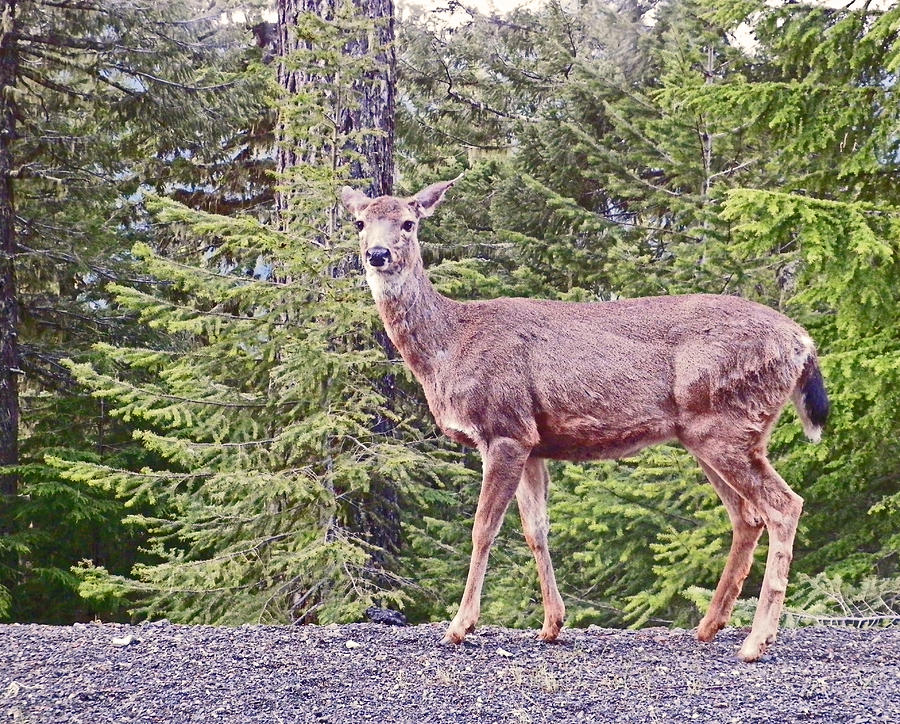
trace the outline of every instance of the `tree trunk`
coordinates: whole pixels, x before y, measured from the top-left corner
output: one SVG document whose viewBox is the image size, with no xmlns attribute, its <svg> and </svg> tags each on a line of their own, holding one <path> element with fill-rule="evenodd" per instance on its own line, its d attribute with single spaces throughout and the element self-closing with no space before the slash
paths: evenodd
<svg viewBox="0 0 900 724">
<path fill-rule="evenodd" d="M 394 45 L 394 0 L 354 0 L 361 12 L 374 21 L 374 35 L 376 67 L 355 83 L 355 89 L 361 95 L 359 107 L 351 110 L 344 109 L 341 120 L 342 130 L 348 132 L 363 129 L 377 129 L 381 134 L 366 134 L 360 151 L 366 162 L 352 162 L 350 177 L 356 179 L 368 178 L 372 180 L 365 192 L 372 196 L 390 195 L 393 191 L 394 173 L 394 140 L 395 136 L 394 119 L 395 114 L 396 60 Z M 371 52 L 367 39 L 349 48 L 350 54 L 363 56 Z"/>
<path fill-rule="evenodd" d="M 371 179 L 364 191 L 373 196 L 390 194 L 393 188 L 394 172 L 394 128 L 396 65 L 394 45 L 394 0 L 353 0 L 360 13 L 374 22 L 374 32 L 367 38 L 361 38 L 349 43 L 345 50 L 346 55 L 361 57 L 371 54 L 370 39 L 374 42 L 376 67 L 352 83 L 354 94 L 358 101 L 358 108 L 338 108 L 340 132 L 346 134 L 360 130 L 374 130 L 378 132 L 366 134 L 360 148 L 354 148 L 364 159 L 350 163 L 350 179 Z M 299 15 L 310 12 L 326 20 L 333 20 L 339 0 L 278 0 L 278 48 L 282 56 L 287 56 L 305 46 L 293 30 Z M 288 147 L 282 140 L 277 149 L 277 170 L 280 176 L 300 163 L 316 163 L 325 160 L 310 157 L 303 148 Z M 289 68 L 283 61 L 278 68 L 278 81 L 288 93 L 299 93 L 310 79 L 303 70 Z M 290 205 L 289 193 L 278 193 L 277 209 L 281 215 Z"/>
<path fill-rule="evenodd" d="M 15 136 L 15 121 L 12 90 L 15 86 L 18 60 L 14 24 L 15 0 L 0 0 L 0 114 L 0 465 L 18 465 L 18 438 L 19 416 L 18 384 L 19 362 L 17 333 L 18 329 L 18 308 L 14 260 L 15 250 L 15 216 L 11 178 L 12 164 L 11 146 Z M 0 473 L 0 494 L 13 497 L 17 491 L 17 475 Z"/>
<path fill-rule="evenodd" d="M 278 69 L 278 81 L 288 94 L 302 93 L 306 84 L 334 84 L 326 94 L 325 111 L 336 121 L 335 142 L 330 149 L 289 145 L 286 125 L 281 121 L 278 127 L 277 172 L 285 188 L 277 194 L 276 209 L 278 221 L 283 230 L 289 231 L 295 203 L 303 203 L 291 190 L 290 171 L 302 165 L 331 165 L 335 170 L 346 164 L 347 151 L 352 151 L 359 159 L 349 162 L 349 179 L 369 179 L 361 189 L 371 196 L 389 195 L 393 191 L 394 163 L 396 60 L 394 46 L 394 0 L 353 0 L 358 16 L 370 18 L 373 27 L 367 34 L 355 33 L 342 49 L 343 57 L 370 58 L 373 63 L 370 69 L 359 77 L 350 79 L 352 104 L 340 95 L 347 92 L 343 82 L 324 73 L 312 74 L 308 68 L 291 68 L 283 59 L 300 50 L 309 50 L 309 44 L 299 38 L 294 30 L 298 17 L 310 12 L 327 21 L 332 21 L 340 9 L 342 0 L 278 0 L 277 48 L 283 57 Z M 374 544 L 384 551 L 396 551 L 400 543 L 400 525 L 397 507 L 397 493 L 392 484 L 373 481 L 366 505 L 353 510 L 353 528 L 365 533 Z M 360 273 L 362 267 L 356 254 L 338 263 L 331 271 L 336 276 Z M 374 383 L 391 407 L 395 391 L 394 375 L 388 373 Z M 393 426 L 388 418 L 376 414 L 371 426 L 376 434 L 389 435 Z M 391 359 L 395 353 L 386 335 L 380 332 L 376 339 Z M 341 215 L 337 211 L 337 191 L 335 187 L 331 229 L 339 226 Z M 341 140 L 361 131 L 357 145 Z M 383 567 L 384 555 L 375 552 L 372 563 Z"/>
</svg>

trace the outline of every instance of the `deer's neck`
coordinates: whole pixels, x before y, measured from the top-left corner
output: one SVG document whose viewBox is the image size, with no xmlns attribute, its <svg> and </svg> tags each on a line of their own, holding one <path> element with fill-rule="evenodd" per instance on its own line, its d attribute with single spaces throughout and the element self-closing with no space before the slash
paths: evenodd
<svg viewBox="0 0 900 724">
<path fill-rule="evenodd" d="M 395 278 L 380 275 L 372 270 L 368 272 L 367 278 L 387 333 L 409 367 L 420 381 L 431 377 L 439 358 L 440 353 L 446 350 L 453 326 L 454 309 L 460 304 L 445 297 L 435 291 L 420 261 L 410 270 L 397 274 Z"/>
</svg>

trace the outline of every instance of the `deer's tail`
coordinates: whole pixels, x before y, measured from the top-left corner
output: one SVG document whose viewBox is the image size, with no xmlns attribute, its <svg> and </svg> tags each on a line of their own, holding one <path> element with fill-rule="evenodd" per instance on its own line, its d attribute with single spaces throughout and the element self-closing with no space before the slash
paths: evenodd
<svg viewBox="0 0 900 724">
<path fill-rule="evenodd" d="M 829 414 L 830 405 L 824 382 L 815 352 L 811 349 L 802 372 L 792 395 L 792 399 L 796 408 L 805 433 L 808 439 L 814 442 L 819 442 Z"/>
</svg>

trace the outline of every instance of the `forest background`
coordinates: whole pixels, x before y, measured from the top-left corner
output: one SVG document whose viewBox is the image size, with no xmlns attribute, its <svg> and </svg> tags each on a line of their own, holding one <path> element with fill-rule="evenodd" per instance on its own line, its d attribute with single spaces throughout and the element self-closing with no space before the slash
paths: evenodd
<svg viewBox="0 0 900 724">
<path fill-rule="evenodd" d="M 436 10 L 404 6 L 396 17 L 392 0 L 164 0 L 1 0 L 0 83 L 0 619 L 57 623 L 163 617 L 180 622 L 236 624 L 354 621 L 373 603 L 403 609 L 413 621 L 449 619 L 463 587 L 480 474 L 478 456 L 440 437 L 419 390 L 385 337 L 359 269 L 354 232 L 336 203 L 340 186 L 348 182 L 370 193 L 411 193 L 428 183 L 466 173 L 421 235 L 429 274 L 441 292 L 460 299 L 513 295 L 585 301 L 688 292 L 734 293 L 773 306 L 807 327 L 817 341 L 834 410 L 822 445 L 806 444 L 793 410 L 787 410 L 772 439 L 774 465 L 807 502 L 796 545 L 786 618 L 797 623 L 831 617 L 882 620 L 900 611 L 900 314 L 900 7 L 707 0 L 554 0 L 500 17 L 451 1 Z M 551 546 L 571 625 L 691 625 L 698 620 L 724 563 L 731 531 L 725 511 L 684 449 L 662 445 L 623 462 L 551 466 Z M 536 627 L 541 619 L 535 569 L 513 510 L 494 549 L 483 604 L 483 621 Z M 747 600 L 760 585 L 763 544 L 746 588 Z M 753 607 L 749 599 L 735 613 L 739 623 Z"/>
</svg>

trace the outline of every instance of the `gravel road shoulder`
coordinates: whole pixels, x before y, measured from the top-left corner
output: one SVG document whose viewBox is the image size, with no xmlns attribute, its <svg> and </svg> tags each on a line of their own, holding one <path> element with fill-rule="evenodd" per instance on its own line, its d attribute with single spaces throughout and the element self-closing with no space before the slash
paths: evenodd
<svg viewBox="0 0 900 724">
<path fill-rule="evenodd" d="M 765 661 L 748 666 L 734 657 L 744 632 L 727 628 L 712 644 L 700 644 L 685 630 L 565 630 L 558 644 L 541 644 L 531 632 L 483 627 L 460 647 L 440 647 L 441 625 L 400 628 L 367 624 L 319 627 L 237 627 L 177 626 L 165 622 L 140 625 L 80 624 L 69 627 L 0 624 L 0 721 L 29 723 L 182 722 L 411 722 L 741 722 L 900 722 L 900 627 L 863 630 L 815 627 L 784 631 Z"/>
</svg>

